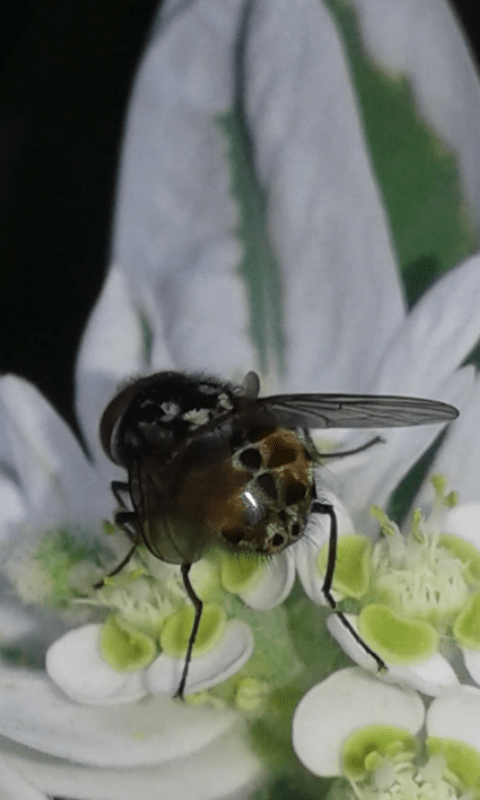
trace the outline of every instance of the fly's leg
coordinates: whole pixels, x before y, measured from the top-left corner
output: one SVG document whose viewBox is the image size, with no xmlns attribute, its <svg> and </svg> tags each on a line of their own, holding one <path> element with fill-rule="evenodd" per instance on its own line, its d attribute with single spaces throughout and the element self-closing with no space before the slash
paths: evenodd
<svg viewBox="0 0 480 800">
<path fill-rule="evenodd" d="M 119 505 L 123 509 L 128 509 L 128 501 L 130 498 L 130 492 L 129 483 L 122 481 L 115 480 L 111 482 L 110 487 L 113 494 Z"/>
<path fill-rule="evenodd" d="M 194 607 L 195 613 L 194 619 L 190 635 L 182 674 L 179 686 L 174 696 L 183 700 L 188 673 L 189 666 L 191 659 L 193 646 L 197 635 L 203 608 L 203 603 L 196 594 L 190 581 L 189 572 L 192 564 L 183 564 L 180 568 L 185 589 Z"/>
<path fill-rule="evenodd" d="M 327 563 L 322 591 L 327 601 L 338 617 L 344 626 L 355 640 L 376 663 L 379 671 L 383 671 L 387 669 L 385 662 L 372 650 L 354 628 L 344 614 L 338 610 L 337 604 L 332 594 L 332 587 L 337 555 L 338 529 L 336 515 L 333 506 L 329 504 L 315 500 L 312 506 L 312 513 L 323 514 L 327 515 L 330 519 L 330 530 Z"/>
<path fill-rule="evenodd" d="M 349 450 L 336 452 L 334 451 L 326 453 L 319 453 L 319 455 L 322 459 L 329 458 L 339 458 L 354 455 L 362 452 L 377 444 L 384 443 L 386 440 L 380 436 L 376 436 L 365 443 L 356 448 Z"/>
<path fill-rule="evenodd" d="M 136 516 L 135 512 L 122 510 L 116 513 L 114 519 L 115 523 L 118 527 L 122 528 L 132 543 L 132 545 L 126 555 L 104 579 L 94 584 L 93 589 L 101 589 L 105 582 L 105 578 L 109 578 L 117 574 L 123 569 L 133 556 L 139 544 L 138 535 L 135 526 Z M 120 503 L 122 502 L 115 491 L 114 484 L 118 484 L 121 482 L 112 482 L 112 489 L 117 499 Z"/>
</svg>

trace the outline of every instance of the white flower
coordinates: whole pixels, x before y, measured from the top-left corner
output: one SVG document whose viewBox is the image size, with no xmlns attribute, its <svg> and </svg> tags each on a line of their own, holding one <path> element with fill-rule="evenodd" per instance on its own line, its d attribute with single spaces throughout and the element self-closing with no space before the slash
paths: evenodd
<svg viewBox="0 0 480 800">
<path fill-rule="evenodd" d="M 406 313 L 382 202 L 366 148 L 340 40 L 328 11 L 318 0 L 297 0 L 294 13 L 288 0 L 176 2 L 164 3 L 132 95 L 117 202 L 112 267 L 85 334 L 77 365 L 78 415 L 91 460 L 87 459 L 73 436 L 33 388 L 12 376 L 0 382 L 1 544 L 3 575 L 0 598 L 0 622 L 4 656 L 44 655 L 50 643 L 50 671 L 71 690 L 71 671 L 56 668 L 75 662 L 81 640 L 85 685 L 76 687 L 78 699 L 116 697 L 113 706 L 83 706 L 60 693 L 43 671 L 0 665 L 2 760 L 0 791 L 24 798 L 46 795 L 121 800 L 136 795 L 203 798 L 245 793 L 263 769 L 246 740 L 243 720 L 229 710 L 182 706 L 165 697 L 139 694 L 160 684 L 150 664 L 121 679 L 97 659 L 98 628 L 81 603 L 66 616 L 24 604 L 66 602 L 74 588 L 84 599 L 88 582 L 101 577 L 99 543 L 117 547 L 115 537 L 104 538 L 103 521 L 112 515 L 109 481 L 118 476 L 101 451 L 97 434 L 99 415 L 120 380 L 160 369 L 206 369 L 234 379 L 256 366 L 264 375 L 267 391 L 279 384 L 282 391 L 382 391 L 427 395 L 458 404 L 472 378 L 470 369 L 456 371 L 474 342 L 480 317 L 478 262 L 472 259 L 438 284 L 411 315 Z M 254 312 L 255 291 L 245 289 L 243 253 L 235 228 L 245 223 L 229 191 L 234 176 L 225 151 L 234 144 L 228 113 L 240 98 L 256 154 L 250 179 L 258 182 L 268 202 L 256 234 L 262 245 L 268 228 L 278 264 L 268 263 L 260 316 Z M 370 499 L 381 503 L 438 431 L 432 427 L 421 431 L 388 434 L 388 443 L 367 455 L 365 472 L 338 479 L 342 496 L 352 500 L 355 524 Z M 282 648 L 286 666 L 261 652 L 267 668 L 286 684 L 296 673 L 300 659 L 287 635 L 286 612 L 277 604 L 289 593 L 293 574 L 290 556 L 274 569 L 282 575 L 265 591 L 253 582 L 239 591 L 254 608 L 275 607 L 264 619 L 276 654 Z M 261 706 L 262 683 L 250 677 L 239 688 L 239 708 Z M 463 66 L 468 58 L 458 30 L 448 22 L 446 31 L 457 44 Z M 471 107 L 453 121 L 468 126 L 473 118 Z M 244 37 L 243 63 L 234 60 L 241 31 Z M 234 618 L 241 614 L 241 602 L 233 597 Z M 11 582 L 26 603 L 12 597 Z M 141 656 L 149 651 L 149 642 L 142 639 Z M 465 170 L 473 182 L 476 170 Z"/>
<path fill-rule="evenodd" d="M 293 725 L 293 743 L 297 755 L 309 770 L 320 776 L 344 776 L 352 789 L 342 788 L 334 795 L 345 799 L 364 798 L 370 800 L 420 800 L 431 797 L 440 800 L 454 800 L 458 798 L 476 797 L 480 786 L 480 740 L 477 721 L 480 708 L 480 690 L 470 687 L 461 687 L 434 701 L 426 713 L 422 701 L 414 691 L 382 683 L 357 668 L 348 668 L 335 673 L 312 689 L 304 696 L 295 713 Z M 421 732 L 425 722 L 426 740 Z M 421 753 L 426 747 L 426 756 Z"/>
</svg>

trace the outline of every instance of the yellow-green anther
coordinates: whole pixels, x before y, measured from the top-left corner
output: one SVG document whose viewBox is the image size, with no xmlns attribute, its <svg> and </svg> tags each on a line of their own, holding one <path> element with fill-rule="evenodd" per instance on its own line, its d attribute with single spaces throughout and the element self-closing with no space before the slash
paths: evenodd
<svg viewBox="0 0 480 800">
<path fill-rule="evenodd" d="M 379 522 L 382 532 L 386 535 L 394 535 L 396 531 L 397 527 L 389 518 L 385 512 L 377 505 L 372 505 L 370 508 L 370 512 L 373 517 Z"/>
<path fill-rule="evenodd" d="M 412 514 L 411 531 L 412 538 L 416 541 L 421 543 L 425 542 L 425 536 L 421 529 L 423 521 L 423 516 L 419 508 L 415 508 Z"/>
<path fill-rule="evenodd" d="M 436 474 L 431 477 L 431 482 L 435 491 L 438 500 L 443 500 L 446 494 L 447 480 L 446 476 L 441 474 Z"/>
<path fill-rule="evenodd" d="M 451 508 L 456 506 L 457 504 L 458 506 L 459 499 L 458 492 L 454 490 L 453 490 L 446 496 L 445 501 L 445 505 L 447 508 Z"/>
</svg>

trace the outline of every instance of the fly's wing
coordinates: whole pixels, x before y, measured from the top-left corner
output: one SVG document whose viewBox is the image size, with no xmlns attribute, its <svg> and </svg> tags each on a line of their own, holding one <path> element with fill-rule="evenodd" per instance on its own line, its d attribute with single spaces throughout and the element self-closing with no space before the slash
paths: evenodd
<svg viewBox="0 0 480 800">
<path fill-rule="evenodd" d="M 447 404 L 427 399 L 400 396 L 323 394 L 296 394 L 271 396 L 257 400 L 255 406 L 255 422 L 262 424 L 274 423 L 288 427 L 323 428 L 370 428 L 397 427 L 449 422 L 458 416 L 458 410 Z"/>
</svg>

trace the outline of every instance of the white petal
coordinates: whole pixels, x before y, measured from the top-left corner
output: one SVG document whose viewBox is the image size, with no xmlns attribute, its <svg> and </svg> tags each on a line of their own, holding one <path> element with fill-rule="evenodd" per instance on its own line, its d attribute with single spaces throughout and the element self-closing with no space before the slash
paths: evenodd
<svg viewBox="0 0 480 800">
<path fill-rule="evenodd" d="M 472 650 L 462 647 L 461 649 L 466 669 L 473 680 L 476 684 L 480 685 L 480 652 Z"/>
<path fill-rule="evenodd" d="M 476 342 L 480 328 L 480 259 L 476 256 L 445 275 L 426 293 L 399 328 L 370 389 L 375 394 L 400 394 L 429 397 L 448 402 L 468 392 L 472 376 L 471 369 L 456 371 Z M 409 429 L 386 432 L 387 445 L 376 448 L 371 460 L 358 476 L 352 476 L 344 490 L 350 507 L 356 510 L 372 502 L 383 505 L 399 480 L 439 433 L 442 428 L 436 424 Z"/>
<path fill-rule="evenodd" d="M 268 197 L 269 228 L 283 273 L 286 346 L 286 388 L 291 391 L 362 391 L 367 387 L 387 342 L 404 314 L 395 260 L 392 254 L 383 207 L 364 142 L 363 125 L 359 121 L 342 44 L 328 10 L 315 0 L 296 0 L 294 14 L 290 0 L 277 0 L 258 4 L 247 46 L 246 86 L 247 110 L 254 141 L 258 172 Z"/>
<path fill-rule="evenodd" d="M 462 503 L 446 511 L 442 524 L 442 530 L 446 533 L 451 533 L 471 543 L 480 550 L 480 502 L 476 503 Z"/>
<path fill-rule="evenodd" d="M 293 546 L 299 578 L 306 593 L 314 603 L 325 605 L 326 601 L 323 592 L 324 575 L 320 575 L 317 568 L 317 561 L 319 552 L 323 545 L 329 542 L 331 527 L 329 515 L 314 512 L 309 518 L 303 538 Z M 320 489 L 321 500 L 333 506 L 337 518 L 338 536 L 354 533 L 354 525 L 349 513 L 337 497 L 330 492 Z"/>
<path fill-rule="evenodd" d="M 341 749 L 346 738 L 356 730 L 369 725 L 389 725 L 398 726 L 416 734 L 421 727 L 424 719 L 424 707 L 418 695 L 413 691 L 385 684 L 357 668 L 347 668 L 334 673 L 324 681 L 311 689 L 302 699 L 296 710 L 293 722 L 293 746 L 300 760 L 315 774 L 323 776 L 341 775 Z"/>
<path fill-rule="evenodd" d="M 404 393 L 410 395 L 435 396 L 436 391 L 463 361 L 477 341 L 480 327 L 480 257 L 474 256 L 439 279 L 420 300 L 399 329 L 375 380 L 375 391 L 382 393 L 398 392 L 402 386 Z"/>
<path fill-rule="evenodd" d="M 373 673 L 379 678 L 378 663 L 359 643 L 345 625 L 337 614 L 331 614 L 325 622 L 330 633 L 349 657 L 360 666 L 366 670 Z M 345 618 L 358 634 L 357 616 L 352 614 L 344 614 Z"/>
<path fill-rule="evenodd" d="M 410 687 L 430 696 L 436 696 L 458 685 L 459 682 L 453 669 L 445 658 L 437 652 L 422 662 L 407 666 L 392 665 L 387 662 L 388 672 L 379 672 L 377 663 L 356 640 L 342 622 L 338 615 L 333 614 L 327 618 L 327 626 L 329 631 L 345 652 L 351 658 L 360 666 L 374 674 L 383 681 Z M 344 615 L 358 634 L 357 616 L 349 614 Z"/>
<path fill-rule="evenodd" d="M 64 696 L 45 675 L 24 670 L 0 668 L 0 735 L 40 752 L 78 763 L 102 767 L 128 767 L 154 764 L 184 757 L 208 745 L 224 735 L 235 724 L 237 717 L 233 712 L 194 708 L 162 696 L 144 698 L 137 703 L 104 707 L 78 705 Z"/>
<path fill-rule="evenodd" d="M 478 723 L 480 716 L 480 691 L 477 687 L 462 686 L 455 690 L 435 699 L 428 711 L 426 717 L 427 735 L 438 737 L 458 739 L 480 751 L 480 727 Z"/>
<path fill-rule="evenodd" d="M 229 800 L 243 800 L 253 794 L 257 784 L 264 776 L 264 769 L 259 759 L 253 752 L 244 729 L 238 726 L 212 743 L 197 750 L 183 755 L 180 759 L 172 758 L 163 759 L 162 743 L 157 743 L 157 761 L 134 769 L 124 762 L 113 768 L 100 768 L 93 766 L 82 766 L 74 763 L 43 757 L 8 743 L 2 744 L 10 765 L 34 785 L 52 797 L 79 798 L 83 800 L 132 800 L 135 796 L 149 800 L 164 798 L 171 800 L 216 800 L 228 796 Z M 157 725 L 162 725 L 161 710 L 157 708 Z M 26 795 L 24 800 L 40 800 L 40 798 Z M 16 794 L 11 800 L 23 800 L 23 795 Z M 197 738 L 202 738 L 201 730 L 196 728 Z"/>
<path fill-rule="evenodd" d="M 11 550 L 12 545 L 18 542 L 19 529 L 25 522 L 25 509 L 21 493 L 13 481 L 2 475 L 0 477 L 0 563 L 3 563 Z"/>
<path fill-rule="evenodd" d="M 38 620 L 35 619 L 35 613 L 29 613 L 29 609 L 22 604 L 21 601 L 11 596 L 11 587 L 8 591 L 3 593 L 0 604 L 0 641 L 2 644 L 15 642 L 29 635 L 34 634 L 38 626 Z"/>
<path fill-rule="evenodd" d="M 402 0 L 401 4 L 393 0 L 354 0 L 367 47 L 382 66 L 395 74 L 401 72 L 410 78 L 419 110 L 457 152 L 462 175 L 470 200 L 474 203 L 478 216 L 480 212 L 480 184 L 478 168 L 478 132 L 480 128 L 480 90 L 477 70 L 450 4 L 444 0 Z"/>
<path fill-rule="evenodd" d="M 227 622 L 224 634 L 220 642 L 208 654 L 191 659 L 189 668 L 185 692 L 187 694 L 199 692 L 221 683 L 240 670 L 243 665 L 248 661 L 254 650 L 254 641 L 252 631 L 247 624 L 239 620 L 231 620 Z M 146 673 L 145 682 L 148 689 L 155 694 L 159 693 L 173 695 L 178 689 L 184 665 L 184 659 L 175 658 L 162 654 L 151 664 Z"/>
<path fill-rule="evenodd" d="M 479 427 L 480 403 L 480 380 L 477 379 L 471 390 L 466 393 L 460 407 L 460 416 L 450 427 L 430 470 L 429 474 L 443 474 L 447 476 L 450 488 L 456 489 L 459 493 L 461 503 L 479 502 L 480 496 L 480 431 Z M 416 501 L 420 506 L 428 502 L 431 490 L 427 479 Z"/>
<path fill-rule="evenodd" d="M 116 671 L 103 659 L 100 650 L 100 637 L 102 624 L 89 624 L 70 631 L 51 645 L 46 655 L 46 670 L 51 679 L 64 691 L 66 695 L 77 702 L 96 705 L 111 705 L 136 701 L 147 693 L 143 683 L 143 670 L 132 673 Z"/>
<path fill-rule="evenodd" d="M 291 547 L 265 562 L 259 580 L 244 591 L 239 593 L 239 597 L 252 608 L 259 610 L 269 610 L 281 604 L 289 595 L 295 580 L 295 560 Z"/>
<path fill-rule="evenodd" d="M 421 663 L 409 666 L 388 665 L 388 672 L 380 674 L 381 679 L 388 682 L 397 683 L 403 686 L 408 686 L 429 696 L 436 697 L 460 685 L 459 681 L 450 663 L 441 654 L 437 653 Z"/>
<path fill-rule="evenodd" d="M 33 386 L 23 379 L 10 375 L 0 379 L 0 424 L 4 429 L 9 451 L 1 455 L 3 459 L 19 478 L 28 519 L 38 530 L 67 523 L 88 526 L 100 523 L 111 504 L 106 485 L 100 485 L 80 446 L 67 426 L 45 399 Z"/>
<path fill-rule="evenodd" d="M 106 405 L 122 381 L 133 376 L 138 376 L 146 371 L 145 357 L 146 353 L 145 338 L 139 309 L 134 306 L 126 279 L 120 268 L 114 265 L 110 269 L 101 293 L 92 311 L 82 338 L 76 364 L 76 410 L 91 453 L 98 459 L 100 455 L 105 458 L 101 451 L 98 433 L 99 420 Z M 169 367 L 169 362 L 165 361 L 165 367 Z"/>
<path fill-rule="evenodd" d="M 225 154 L 226 142 L 216 119 L 218 114 L 230 108 L 232 101 L 232 60 L 243 1 L 233 0 L 227 5 L 221 0 L 210 0 L 200 4 L 189 4 L 181 13 L 170 16 L 163 27 L 160 21 L 143 59 L 131 99 L 121 168 L 113 247 L 114 260 L 126 271 L 132 297 L 137 306 L 147 311 L 155 342 L 163 330 L 172 362 L 183 369 L 201 368 L 232 376 L 255 367 L 255 354 L 248 335 L 248 306 L 245 289 L 237 271 L 241 253 L 234 233 L 237 222 L 237 210 L 229 191 L 231 179 Z"/>
<path fill-rule="evenodd" d="M 0 756 L 0 797 L 4 800 L 48 800 L 45 794 L 26 781 L 24 777 L 9 764 L 8 757 L 4 757 Z"/>
</svg>

